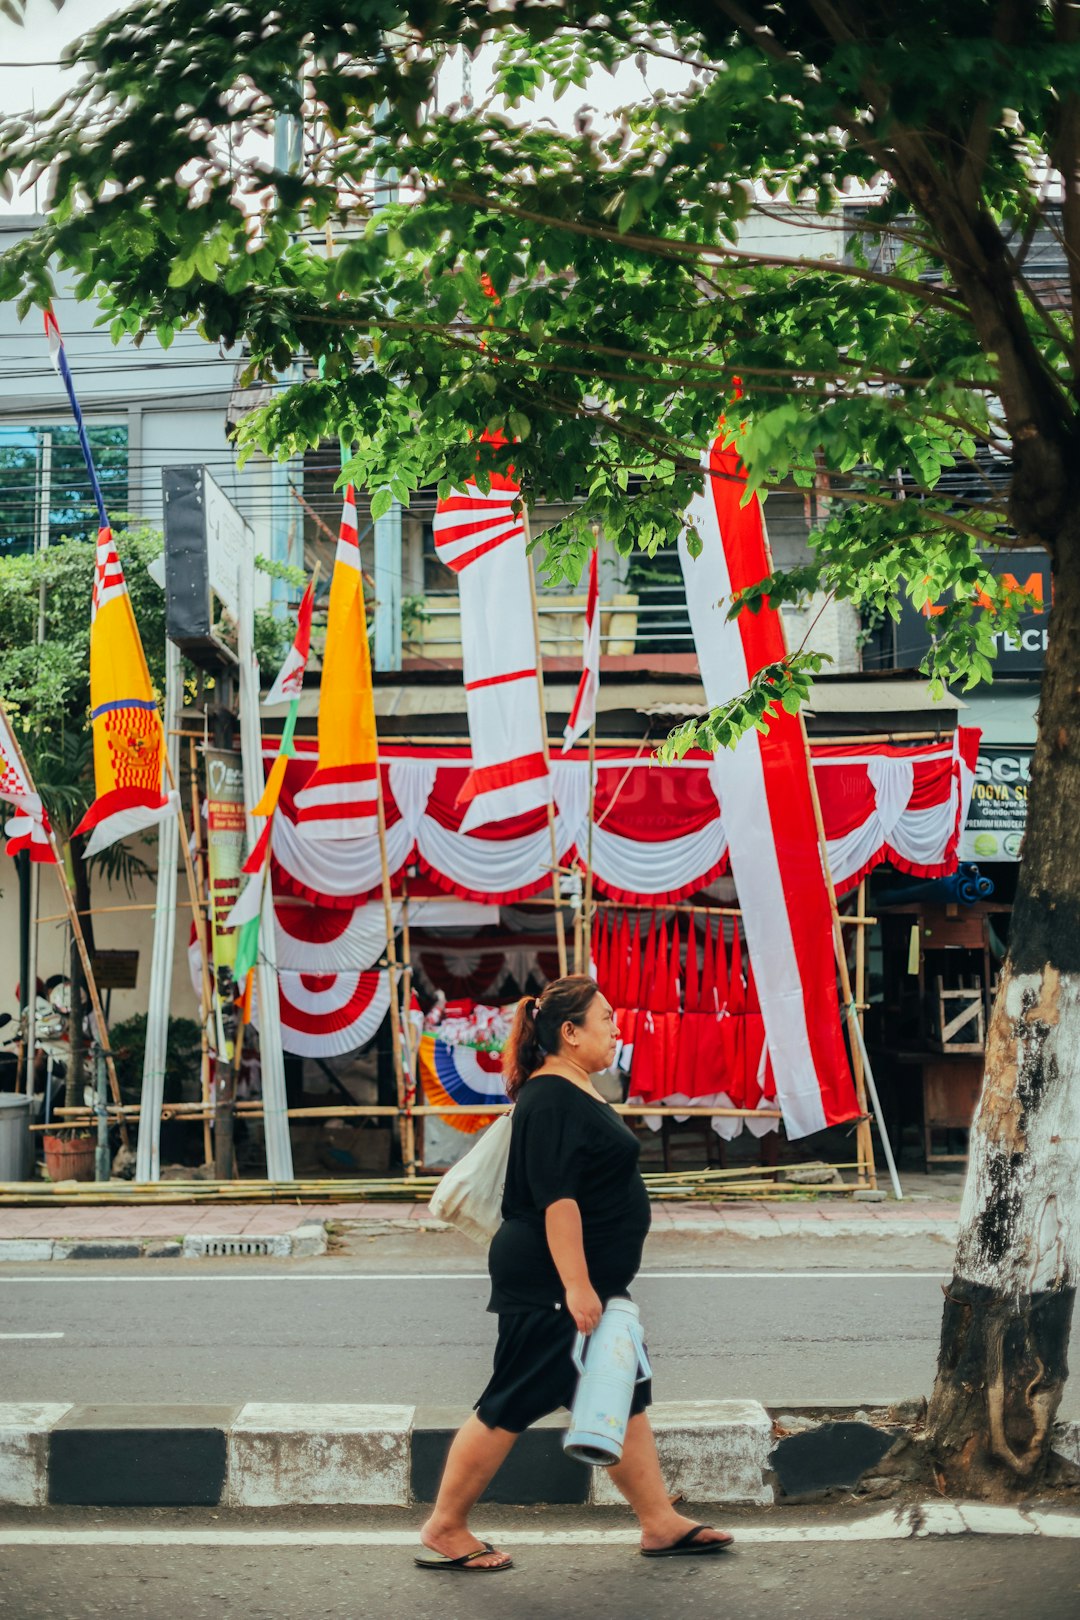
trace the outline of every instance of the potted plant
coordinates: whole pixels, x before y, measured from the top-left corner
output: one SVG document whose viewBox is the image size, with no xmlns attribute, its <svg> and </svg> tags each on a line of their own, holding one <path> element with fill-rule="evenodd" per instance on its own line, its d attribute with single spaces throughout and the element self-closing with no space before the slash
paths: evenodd
<svg viewBox="0 0 1080 1620">
<path fill-rule="evenodd" d="M 61 1128 L 43 1135 L 43 1143 L 46 1171 L 50 1181 L 94 1181 L 95 1175 L 96 1133 L 80 1127 Z"/>
</svg>

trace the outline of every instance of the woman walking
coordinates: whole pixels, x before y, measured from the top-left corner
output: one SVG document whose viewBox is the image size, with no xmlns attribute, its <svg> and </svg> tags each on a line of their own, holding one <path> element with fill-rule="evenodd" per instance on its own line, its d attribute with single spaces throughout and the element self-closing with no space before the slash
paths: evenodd
<svg viewBox="0 0 1080 1620">
<path fill-rule="evenodd" d="M 573 1401 L 576 1379 L 571 1353 L 575 1335 L 594 1331 L 609 1299 L 626 1296 L 640 1263 L 651 1216 L 648 1195 L 638 1169 L 639 1143 L 592 1083 L 591 1075 L 611 1066 L 619 1037 L 611 1007 L 591 977 L 576 974 L 552 982 L 541 996 L 520 1001 L 504 1056 L 507 1093 L 515 1105 L 502 1210 L 503 1221 L 490 1247 L 491 1311 L 499 1316 L 493 1375 L 450 1449 L 433 1513 L 422 1529 L 418 1566 L 492 1573 L 511 1568 L 511 1558 L 471 1534 L 467 1517 L 523 1429 Z M 732 1536 L 678 1515 L 668 1499 L 646 1410 L 651 1401 L 651 1384 L 637 1384 L 621 1460 L 608 1473 L 639 1519 L 644 1556 L 713 1555 L 730 1545 Z"/>
</svg>

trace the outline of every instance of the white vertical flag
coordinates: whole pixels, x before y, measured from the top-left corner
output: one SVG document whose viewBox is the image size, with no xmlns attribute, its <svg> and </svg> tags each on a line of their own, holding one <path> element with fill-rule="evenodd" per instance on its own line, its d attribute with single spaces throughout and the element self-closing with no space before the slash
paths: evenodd
<svg viewBox="0 0 1080 1620">
<path fill-rule="evenodd" d="M 564 730 L 563 753 L 567 751 L 581 735 L 589 731 L 596 719 L 600 661 L 600 632 L 598 598 L 598 548 L 594 545 L 590 558 L 583 652 L 583 668 L 568 722 Z"/>
</svg>

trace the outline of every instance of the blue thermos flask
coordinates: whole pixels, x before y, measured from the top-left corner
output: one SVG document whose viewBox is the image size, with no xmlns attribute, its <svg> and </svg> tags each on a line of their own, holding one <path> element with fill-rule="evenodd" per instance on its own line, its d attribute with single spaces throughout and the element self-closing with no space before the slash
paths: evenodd
<svg viewBox="0 0 1080 1620">
<path fill-rule="evenodd" d="M 628 1299 L 616 1298 L 609 1302 L 597 1327 L 588 1340 L 587 1357 L 584 1353 L 587 1336 L 579 1332 L 571 1355 L 580 1374 L 564 1443 L 565 1452 L 581 1462 L 596 1466 L 612 1466 L 620 1461 L 636 1383 L 651 1377 L 638 1306 Z"/>
</svg>

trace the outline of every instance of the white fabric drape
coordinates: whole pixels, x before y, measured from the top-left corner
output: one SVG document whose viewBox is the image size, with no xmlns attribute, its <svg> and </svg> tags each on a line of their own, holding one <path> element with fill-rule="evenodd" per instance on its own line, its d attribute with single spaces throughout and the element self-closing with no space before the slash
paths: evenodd
<svg viewBox="0 0 1080 1620">
<path fill-rule="evenodd" d="M 352 912 L 344 929 L 330 940 L 306 939 L 300 931 L 290 931 L 289 908 L 278 905 L 276 913 L 277 955 L 279 970 L 313 974 L 360 972 L 369 969 L 385 951 L 387 942 L 386 916 L 383 905 L 374 903 L 358 907 Z M 393 906 L 395 928 L 400 927 L 401 906 Z"/>
<path fill-rule="evenodd" d="M 869 759 L 867 766 L 867 773 L 875 794 L 875 813 L 885 839 L 889 838 L 910 801 L 914 780 L 914 765 L 910 760 L 887 756 L 880 756 Z"/>
</svg>

